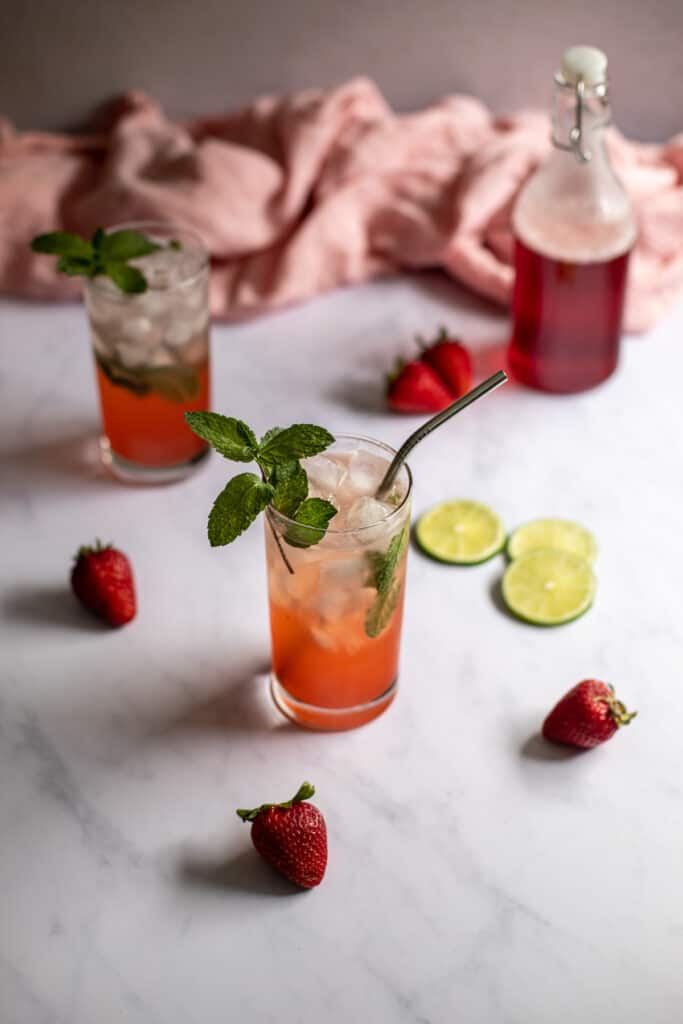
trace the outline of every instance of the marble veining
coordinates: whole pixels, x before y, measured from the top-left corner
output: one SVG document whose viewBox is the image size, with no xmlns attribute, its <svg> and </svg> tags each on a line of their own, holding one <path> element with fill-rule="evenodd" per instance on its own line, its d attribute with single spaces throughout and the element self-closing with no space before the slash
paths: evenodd
<svg viewBox="0 0 683 1024">
<path fill-rule="evenodd" d="M 386 715 L 361 731 L 327 736 L 301 732 L 278 716 L 267 695 L 268 637 L 262 536 L 256 528 L 227 550 L 210 551 L 204 534 L 207 509 L 230 469 L 214 457 L 194 479 L 173 487 L 136 490 L 111 482 L 96 459 L 97 405 L 84 314 L 78 305 L 54 307 L 4 301 L 0 310 L 0 528 L 2 535 L 0 670 L 0 1024 L 307 1024 L 324 1018 L 331 1024 L 549 1024 L 677 1024 L 683 997 L 679 955 L 683 930 L 680 722 L 683 705 L 679 673 L 683 626 L 680 609 L 682 475 L 678 470 L 683 307 L 645 338 L 626 342 L 621 369 L 604 387 L 573 399 L 547 397 L 509 384 L 414 452 L 415 514 L 444 497 L 471 496 L 491 503 L 510 527 L 541 514 L 562 514 L 587 522 L 599 540 L 597 604 L 585 618 L 559 630 L 537 631 L 508 617 L 499 597 L 502 558 L 466 572 L 437 565 L 411 551 L 399 697 Z M 445 323 L 471 341 L 481 374 L 495 369 L 507 334 L 506 317 L 436 276 L 422 275 L 347 289 L 254 323 L 213 327 L 215 406 L 262 429 L 302 418 L 399 443 L 414 422 L 385 412 L 380 377 L 415 335 Z M 304 778 L 312 778 L 329 827 L 330 865 L 322 887 L 298 893 L 258 860 L 234 808 L 290 795 Z M 537 735 L 544 714 L 566 687 L 589 674 L 609 679 L 640 717 L 604 748 L 579 756 L 548 746 Z M 79 545 L 97 536 L 114 539 L 133 557 L 141 599 L 137 620 L 121 632 L 104 631 L 75 604 L 67 587 L 70 558 Z"/>
</svg>

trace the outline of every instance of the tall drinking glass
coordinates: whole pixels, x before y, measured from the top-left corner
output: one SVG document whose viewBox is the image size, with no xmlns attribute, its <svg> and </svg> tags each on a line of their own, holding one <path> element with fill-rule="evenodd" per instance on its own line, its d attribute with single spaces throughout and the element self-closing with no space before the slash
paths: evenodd
<svg viewBox="0 0 683 1024">
<path fill-rule="evenodd" d="M 190 430 L 183 419 L 186 411 L 210 408 L 209 381 L 209 357 L 208 256 L 200 240 L 192 232 L 172 225 L 144 222 L 116 226 L 141 232 L 161 247 L 157 251 L 129 262 L 140 269 L 148 282 L 148 290 L 139 294 L 122 293 L 107 276 L 99 276 L 85 282 L 85 303 L 88 310 L 103 424 L 102 457 L 117 477 L 133 482 L 165 482 L 182 478 L 207 456 L 208 446 Z"/>
<path fill-rule="evenodd" d="M 389 494 L 380 502 L 373 497 L 395 453 L 388 445 L 362 437 L 341 435 L 325 453 L 304 461 L 311 495 L 332 501 L 339 510 L 326 532 L 301 526 L 271 508 L 266 513 L 266 550 L 272 646 L 272 696 L 282 712 L 300 725 L 323 730 L 349 729 L 374 719 L 388 707 L 396 693 L 409 535 L 412 479 L 404 464 Z"/>
</svg>

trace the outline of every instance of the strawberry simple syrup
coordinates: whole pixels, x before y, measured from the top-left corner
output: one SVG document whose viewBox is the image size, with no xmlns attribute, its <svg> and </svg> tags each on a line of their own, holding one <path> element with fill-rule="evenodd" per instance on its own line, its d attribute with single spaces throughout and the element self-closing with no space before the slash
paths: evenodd
<svg viewBox="0 0 683 1024">
<path fill-rule="evenodd" d="M 515 263 L 516 273 L 512 304 L 513 333 L 508 356 L 511 374 L 527 386 L 549 392 L 566 393 L 578 392 L 596 385 L 608 378 L 617 366 L 623 305 L 626 285 L 629 251 L 600 262 L 569 262 L 546 256 L 534 250 L 517 238 L 515 244 Z"/>
</svg>

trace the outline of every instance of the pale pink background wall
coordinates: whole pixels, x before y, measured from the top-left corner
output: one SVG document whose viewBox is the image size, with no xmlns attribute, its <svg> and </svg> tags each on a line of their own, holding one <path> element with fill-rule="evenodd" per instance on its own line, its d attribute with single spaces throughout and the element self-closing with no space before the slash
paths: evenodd
<svg viewBox="0 0 683 1024">
<path fill-rule="evenodd" d="M 480 96 L 499 113 L 528 103 L 545 104 L 558 55 L 567 43 L 591 41 L 604 47 L 611 59 L 613 93 L 618 124 L 631 134 L 655 141 L 683 128 L 683 0 L 359 0 L 102 0 L 0 0 L 0 109 L 23 127 L 53 128 L 76 123 L 92 105 L 125 88 L 139 87 L 156 94 L 173 114 L 219 111 L 239 105 L 258 93 L 337 83 L 359 72 L 373 76 L 398 109 L 412 109 L 450 91 L 468 91 Z"/>
</svg>

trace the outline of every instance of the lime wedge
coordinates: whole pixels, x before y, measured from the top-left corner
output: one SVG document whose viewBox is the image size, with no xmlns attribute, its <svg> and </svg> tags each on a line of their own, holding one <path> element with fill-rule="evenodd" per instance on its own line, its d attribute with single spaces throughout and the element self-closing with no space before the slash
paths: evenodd
<svg viewBox="0 0 683 1024">
<path fill-rule="evenodd" d="M 503 599 L 510 610 L 521 619 L 534 624 L 548 626 L 569 622 L 583 614 L 590 606 L 594 597 L 596 584 L 592 568 L 588 561 L 573 553 L 549 549 L 538 549 L 522 555 L 510 563 L 503 576 L 502 585 Z"/>
<path fill-rule="evenodd" d="M 573 553 L 592 563 L 597 555 L 597 545 L 593 536 L 587 529 L 579 524 L 563 519 L 548 518 L 535 520 L 521 526 L 513 532 L 508 542 L 507 552 L 511 559 L 515 559 L 533 550 L 541 549 L 553 549 Z"/>
<path fill-rule="evenodd" d="M 503 549 L 505 542 L 505 530 L 499 517 L 486 505 L 468 499 L 460 499 L 439 504 L 425 513 L 417 523 L 416 538 L 421 548 L 429 555 L 439 560 L 454 564 L 473 565 L 487 560 Z"/>
</svg>

